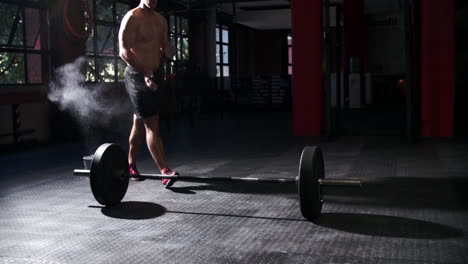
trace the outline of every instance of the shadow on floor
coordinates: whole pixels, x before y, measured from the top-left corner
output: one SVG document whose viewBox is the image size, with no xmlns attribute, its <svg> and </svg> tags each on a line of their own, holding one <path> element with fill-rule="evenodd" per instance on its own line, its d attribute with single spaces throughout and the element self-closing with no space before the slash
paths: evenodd
<svg viewBox="0 0 468 264">
<path fill-rule="evenodd" d="M 285 194 L 297 194 L 297 189 L 295 184 L 285 184 L 263 183 L 247 182 L 249 183 L 229 183 L 207 184 L 193 185 L 189 186 L 177 187 L 177 182 L 170 188 L 173 192 L 185 194 L 196 194 L 196 191 L 211 191 L 231 193 L 243 194 L 276 194 L 280 195 Z"/>
<path fill-rule="evenodd" d="M 468 208 L 465 202 L 468 198 L 468 194 L 465 189 L 468 184 L 468 178 L 442 178 L 408 177 L 388 177 L 369 182 L 365 182 L 361 189 L 339 189 L 331 187 L 325 191 L 325 203 L 342 203 L 347 204 L 379 206 L 395 208 L 425 208 L 463 210 Z"/>
<path fill-rule="evenodd" d="M 407 218 L 383 215 L 344 213 L 323 213 L 314 223 L 320 226 L 333 229 L 357 234 L 384 237 L 392 237 L 418 239 L 436 239 L 456 237 L 462 237 L 463 233 L 461 230 L 441 224 L 425 221 Z"/>
<path fill-rule="evenodd" d="M 303 219 L 293 218 L 275 217 L 261 216 L 257 216 L 241 214 L 234 214 L 218 213 L 198 212 L 182 211 L 178 211 L 170 210 L 166 212 L 169 213 L 188 215 L 201 215 L 205 216 L 222 217 L 244 218 L 253 219 L 272 220 L 283 221 L 302 222 L 306 222 L 309 220 Z"/>
<path fill-rule="evenodd" d="M 109 217 L 121 219 L 138 220 L 150 219 L 162 216 L 166 213 L 166 208 L 158 204 L 148 202 L 126 201 L 127 202 L 122 202 L 114 206 L 108 207 L 102 207 L 101 212 L 105 215 Z"/>
</svg>

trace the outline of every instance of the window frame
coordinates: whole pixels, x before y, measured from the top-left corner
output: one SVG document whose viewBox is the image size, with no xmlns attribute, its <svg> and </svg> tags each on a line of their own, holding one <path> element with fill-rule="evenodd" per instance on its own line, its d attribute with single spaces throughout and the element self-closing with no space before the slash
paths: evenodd
<svg viewBox="0 0 468 264">
<path fill-rule="evenodd" d="M 86 42 L 86 51 L 85 51 L 87 59 L 86 82 L 93 83 L 98 83 L 102 82 L 106 83 L 119 82 L 123 82 L 123 75 L 119 74 L 126 67 L 125 64 L 119 55 L 118 36 L 121 21 L 117 21 L 117 5 L 120 3 L 128 6 L 127 13 L 132 7 L 132 3 L 128 0 L 112 0 L 112 21 L 109 21 L 98 19 L 97 6 L 96 2 L 100 0 L 88 0 L 88 4 L 92 3 L 93 25 L 92 31 Z M 101 67 L 101 61 L 106 60 L 113 60 L 113 63 L 107 65 L 113 65 L 113 76 L 107 77 L 100 73 L 104 70 Z M 104 40 L 101 51 L 98 50 L 100 48 L 99 43 L 99 32 L 98 27 L 105 27 L 110 29 Z M 107 54 L 102 51 L 106 45 L 105 45 L 109 40 L 113 40 L 112 47 L 113 52 Z M 88 44 L 92 37 L 92 51 L 88 51 Z M 105 78 L 112 78 L 109 80 Z M 124 67 L 123 69 L 119 67 Z"/>
<path fill-rule="evenodd" d="M 171 42 L 175 44 L 177 50 L 176 55 L 172 58 L 166 58 L 166 74 L 175 74 L 179 69 L 179 62 L 184 61 L 182 60 L 190 61 L 190 43 L 189 24 L 189 20 L 187 17 L 170 13 L 168 13 L 163 16 L 166 18 L 168 26 L 168 36 Z M 183 25 L 182 21 L 184 21 L 187 26 L 185 34 L 181 31 L 183 31 L 182 25 Z M 187 38 L 187 46 L 185 50 L 183 40 Z M 186 56 L 180 56 L 186 53 Z M 175 25 L 173 27 L 173 21 Z M 171 17 L 175 18 L 172 20 Z M 172 30 L 174 27 L 174 31 Z"/>
<path fill-rule="evenodd" d="M 287 63 L 287 75 L 288 75 L 292 76 L 293 66 L 292 49 L 292 33 L 288 33 L 286 37 L 287 51 L 288 58 Z M 290 70 L 291 68 L 291 72 Z"/>
<path fill-rule="evenodd" d="M 8 42 L 12 42 L 15 36 L 11 35 L 13 30 L 15 35 L 16 33 L 16 27 L 21 26 L 22 33 L 20 37 L 22 41 L 22 45 L 0 44 L 0 53 L 13 53 L 22 54 L 23 59 L 22 63 L 23 71 L 23 77 L 21 81 L 9 83 L 0 83 L 0 87 L 5 86 L 20 86 L 43 85 L 47 83 L 49 78 L 47 74 L 49 71 L 49 56 L 50 54 L 48 44 L 48 39 L 49 29 L 47 24 L 48 18 L 48 0 L 31 1 L 27 0 L 20 1 L 14 0 L 0 0 L 0 4 L 5 4 L 12 5 L 17 7 L 17 15 L 19 11 L 21 13 L 20 17 L 15 15 L 15 20 L 12 25 L 15 29 L 10 28 L 10 38 Z M 35 49 L 28 46 L 26 11 L 27 8 L 37 10 L 39 23 L 37 36 L 41 37 L 40 42 L 41 46 L 39 49 Z M 41 82 L 29 82 L 28 55 L 40 55 L 41 73 L 40 71 L 41 78 Z M 23 21 L 18 22 L 19 19 Z"/>
<path fill-rule="evenodd" d="M 231 59 L 230 40 L 229 36 L 230 32 L 230 28 L 226 25 L 218 24 L 216 26 L 216 32 L 219 37 L 220 38 L 216 40 L 216 48 L 218 52 L 216 54 L 217 58 L 219 56 L 219 61 L 220 62 L 216 61 L 216 66 L 217 70 L 216 77 L 219 78 L 230 77 L 231 75 Z M 224 62 L 224 58 L 223 54 L 224 47 L 226 47 L 228 52 L 227 57 L 228 63 Z M 223 30 L 226 30 L 228 38 L 227 42 L 224 42 L 223 37 Z M 224 76 L 224 67 L 228 67 L 228 76 Z M 218 68 L 219 66 L 219 70 L 218 72 Z"/>
</svg>

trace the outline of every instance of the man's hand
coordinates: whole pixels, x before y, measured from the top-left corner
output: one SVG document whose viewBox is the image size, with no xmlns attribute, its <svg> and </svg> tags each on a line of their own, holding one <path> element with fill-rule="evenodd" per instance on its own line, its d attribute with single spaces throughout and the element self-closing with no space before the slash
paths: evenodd
<svg viewBox="0 0 468 264">
<path fill-rule="evenodd" d="M 157 90 L 158 87 L 154 82 L 152 78 L 153 78 L 153 74 L 151 73 L 146 73 L 144 76 L 145 83 L 149 89 L 153 90 L 153 91 Z"/>
<path fill-rule="evenodd" d="M 168 42 L 168 44 L 165 48 L 165 54 L 166 58 L 170 59 L 176 55 L 176 51 L 177 51 L 174 43 L 172 42 Z"/>
</svg>

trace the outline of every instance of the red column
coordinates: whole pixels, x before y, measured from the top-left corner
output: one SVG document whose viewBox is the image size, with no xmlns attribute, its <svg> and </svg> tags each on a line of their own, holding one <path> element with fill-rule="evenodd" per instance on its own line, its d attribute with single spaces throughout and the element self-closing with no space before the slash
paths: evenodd
<svg viewBox="0 0 468 264">
<path fill-rule="evenodd" d="M 421 50 L 421 131 L 423 137 L 452 137 L 454 133 L 454 78 L 455 34 L 454 17 L 455 13 L 453 0 L 440 1 L 436 0 L 425 0 L 420 2 Z"/>
<path fill-rule="evenodd" d="M 292 81 L 293 109 L 293 127 L 295 135 L 320 136 L 322 131 L 323 103 L 323 88 L 322 49 L 323 36 L 322 15 L 323 11 L 322 6 L 322 0 L 291 0 L 292 30 L 292 42 L 293 70 Z"/>
</svg>

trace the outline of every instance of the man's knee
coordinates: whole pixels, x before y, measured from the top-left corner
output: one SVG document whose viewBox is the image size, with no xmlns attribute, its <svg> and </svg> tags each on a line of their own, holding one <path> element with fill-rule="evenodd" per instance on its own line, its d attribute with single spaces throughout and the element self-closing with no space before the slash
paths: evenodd
<svg viewBox="0 0 468 264">
<path fill-rule="evenodd" d="M 159 134 L 159 115 L 153 115 L 155 116 L 148 117 L 143 119 L 147 131 L 150 132 L 151 132 L 157 135 Z"/>
<path fill-rule="evenodd" d="M 141 120 L 134 122 L 133 127 L 132 129 L 134 134 L 138 136 L 144 135 L 145 131 L 145 126 L 143 121 Z"/>
</svg>

